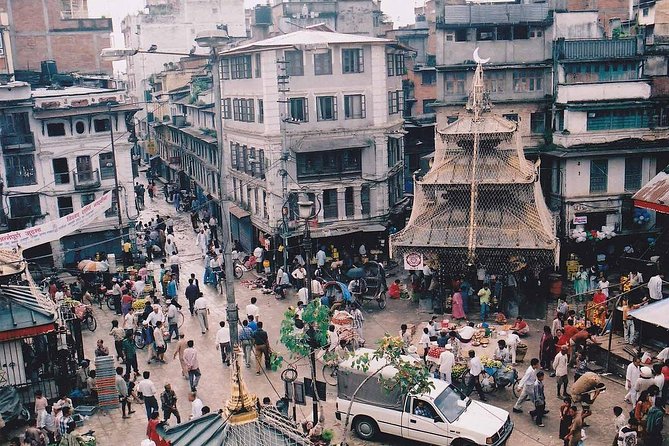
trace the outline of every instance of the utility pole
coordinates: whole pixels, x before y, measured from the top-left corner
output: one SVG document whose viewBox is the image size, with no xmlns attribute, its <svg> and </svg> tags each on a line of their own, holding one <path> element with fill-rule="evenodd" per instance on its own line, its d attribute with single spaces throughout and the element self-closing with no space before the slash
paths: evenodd
<svg viewBox="0 0 669 446">
<path fill-rule="evenodd" d="M 289 76 L 287 73 L 287 66 L 288 62 L 284 59 L 277 61 L 278 74 L 277 79 L 278 90 L 280 94 L 280 121 L 281 143 L 281 169 L 280 173 L 282 178 L 282 202 L 285 206 L 288 197 L 287 184 L 287 161 L 289 157 L 289 152 L 287 140 L 287 136 L 288 102 L 286 93 L 290 91 L 289 84 Z M 283 259 L 284 267 L 288 266 L 288 247 L 289 233 L 287 225 L 282 232 L 283 243 L 284 247 L 283 254 Z M 287 210 L 290 212 L 290 205 Z M 288 219 L 291 217 L 288 214 Z"/>
<path fill-rule="evenodd" d="M 115 149 L 114 132 L 114 117 L 112 113 L 112 105 L 108 103 L 108 111 L 110 126 L 110 131 L 111 145 L 112 155 L 114 162 L 114 175 L 115 189 L 117 201 L 117 209 L 119 229 L 119 233 L 122 238 L 123 236 L 123 228 L 122 211 L 120 203 L 120 191 L 118 177 L 117 162 Z"/>
</svg>

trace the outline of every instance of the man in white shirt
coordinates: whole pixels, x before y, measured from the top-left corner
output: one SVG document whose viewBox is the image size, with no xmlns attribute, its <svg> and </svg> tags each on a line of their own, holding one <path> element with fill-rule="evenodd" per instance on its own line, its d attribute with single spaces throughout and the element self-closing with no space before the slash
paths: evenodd
<svg viewBox="0 0 669 446">
<path fill-rule="evenodd" d="M 208 323 L 208 319 L 209 309 L 205 298 L 202 294 L 194 303 L 194 311 L 198 318 L 202 334 L 204 334 L 209 330 Z"/>
<path fill-rule="evenodd" d="M 137 392 L 142 394 L 144 401 L 147 417 L 147 419 L 151 419 L 151 414 L 154 412 L 158 412 L 158 404 L 156 396 L 157 392 L 156 388 L 154 384 L 150 379 L 150 371 L 143 371 L 143 379 L 137 384 L 136 388 Z"/>
<path fill-rule="evenodd" d="M 156 359 L 162 363 L 165 363 L 164 359 L 164 355 L 166 351 L 166 345 L 164 337 L 163 327 L 163 323 L 161 321 L 157 321 L 153 330 L 154 343 L 155 345 Z"/>
<path fill-rule="evenodd" d="M 439 370 L 442 381 L 443 380 L 450 384 L 452 383 L 451 372 L 452 372 L 452 368 L 455 362 L 455 358 L 452 352 L 452 347 L 449 343 L 445 347 L 445 351 L 440 354 L 439 361 Z"/>
<path fill-rule="evenodd" d="M 258 246 L 254 249 L 253 254 L 257 263 L 257 271 L 260 272 L 263 270 L 263 265 L 262 267 L 263 259 L 263 255 L 264 251 L 262 247 Z"/>
<path fill-rule="evenodd" d="M 651 299 L 657 301 L 663 299 L 663 295 L 662 290 L 664 278 L 664 274 L 661 273 L 651 277 L 648 282 L 647 285 L 649 291 L 649 295 Z"/>
<path fill-rule="evenodd" d="M 625 396 L 625 401 L 632 404 L 636 404 L 638 396 L 636 390 L 636 384 L 640 376 L 640 358 L 634 357 L 631 363 L 627 365 L 626 374 L 626 378 L 625 387 L 628 392 Z"/>
<path fill-rule="evenodd" d="M 483 367 L 481 361 L 476 355 L 474 350 L 469 350 L 468 354 L 469 358 L 468 365 L 469 370 L 469 374 L 467 386 L 468 393 L 471 393 L 472 387 L 476 389 L 479 396 L 480 401 L 487 401 L 483 392 L 480 382 L 480 375 L 483 371 Z"/>
<path fill-rule="evenodd" d="M 423 327 L 423 332 L 419 341 L 419 346 L 424 349 L 423 350 L 422 354 L 423 360 L 426 364 L 426 358 L 430 348 L 431 344 L 429 333 L 429 329 L 427 327 Z"/>
<path fill-rule="evenodd" d="M 294 279 L 295 279 L 297 287 L 300 288 L 304 286 L 304 284 L 306 276 L 306 270 L 303 266 L 299 265 L 291 274 Z"/>
<path fill-rule="evenodd" d="M 536 372 L 539 368 L 540 359 L 534 358 L 530 361 L 530 365 L 521 379 L 518 386 L 521 390 L 521 394 L 513 407 L 513 412 L 518 413 L 524 412 L 521 408 L 523 402 L 527 400 L 531 400 L 534 392 L 534 385 L 537 380 L 536 376 Z"/>
<path fill-rule="evenodd" d="M 512 365 L 516 365 L 516 361 L 517 347 L 520 341 L 519 335 L 515 332 L 510 332 L 507 336 L 506 342 L 511 358 Z"/>
<path fill-rule="evenodd" d="M 132 291 L 135 297 L 140 298 L 141 298 L 144 292 L 145 287 L 145 283 L 143 280 L 139 279 L 133 284 Z"/>
<path fill-rule="evenodd" d="M 128 312 L 124 317 L 123 322 L 123 329 L 126 330 L 133 330 L 135 326 L 134 315 L 134 308 L 131 307 Z"/>
<path fill-rule="evenodd" d="M 190 418 L 191 420 L 202 416 L 203 402 L 197 396 L 197 392 L 189 392 L 189 400 L 191 403 L 191 413 Z"/>
<path fill-rule="evenodd" d="M 568 376 L 568 346 L 562 345 L 560 350 L 555 357 L 552 364 L 557 378 L 557 397 L 560 398 L 562 397 L 560 392 L 561 386 L 565 386 L 562 395 L 567 396 Z"/>
<path fill-rule="evenodd" d="M 219 322 L 220 327 L 216 335 L 216 349 L 221 351 L 222 362 L 228 366 L 231 364 L 228 357 L 230 347 L 230 343 L 231 339 L 229 327 L 226 327 L 226 323 L 223 321 Z"/>
<path fill-rule="evenodd" d="M 313 279 L 312 280 L 311 284 L 312 298 L 320 298 L 324 293 L 324 291 L 322 285 L 319 280 Z"/>
<path fill-rule="evenodd" d="M 256 322 L 259 321 L 259 309 L 257 305 L 256 306 L 257 301 L 257 297 L 252 297 L 250 302 L 251 303 L 246 306 L 246 312 L 247 320 L 249 315 L 253 315 Z"/>
<path fill-rule="evenodd" d="M 173 339 L 179 339 L 178 316 L 178 310 L 176 306 L 173 301 L 170 301 L 167 311 L 167 316 L 168 330 L 169 336 L 166 342 L 169 342 Z"/>
<path fill-rule="evenodd" d="M 316 254 L 317 266 L 320 268 L 324 266 L 326 261 L 326 254 L 322 247 L 321 247 L 317 253 Z"/>
<path fill-rule="evenodd" d="M 663 362 L 669 359 L 669 346 L 667 346 L 657 355 L 657 359 Z"/>
<path fill-rule="evenodd" d="M 165 321 L 165 317 L 161 310 L 160 311 L 160 306 L 156 304 L 154 304 L 152 313 L 150 313 L 146 320 L 149 324 L 150 326 L 155 327 L 157 321 L 163 322 Z"/>
<path fill-rule="evenodd" d="M 308 302 L 308 289 L 305 285 L 299 289 L 297 293 L 298 301 L 304 303 Z"/>
<path fill-rule="evenodd" d="M 608 280 L 602 275 L 599 281 L 597 286 L 607 298 L 608 300 L 609 296 L 609 290 L 610 284 Z"/>
</svg>

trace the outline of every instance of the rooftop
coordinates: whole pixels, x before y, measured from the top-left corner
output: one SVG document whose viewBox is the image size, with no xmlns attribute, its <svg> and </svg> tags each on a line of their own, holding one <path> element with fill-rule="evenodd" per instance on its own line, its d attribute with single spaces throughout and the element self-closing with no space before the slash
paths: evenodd
<svg viewBox="0 0 669 446">
<path fill-rule="evenodd" d="M 636 38 L 630 38 L 608 39 L 588 39 L 568 40 L 560 39 L 556 41 L 555 45 L 556 55 L 558 59 L 565 61 L 581 62 L 585 60 L 596 60 L 618 58 L 634 58 L 641 57 L 641 51 Z"/>
<path fill-rule="evenodd" d="M 659 173 L 638 191 L 632 196 L 635 206 L 653 210 L 664 213 L 669 213 L 669 165 L 663 171 Z"/>
<path fill-rule="evenodd" d="M 124 90 L 118 89 L 109 89 L 85 87 L 75 86 L 77 87 L 68 87 L 60 89 L 37 88 L 32 91 L 33 98 L 45 98 L 69 96 L 96 94 L 107 93 L 121 92 Z"/>
<path fill-rule="evenodd" d="M 553 20 L 548 4 L 487 4 L 483 5 L 475 4 L 461 5 L 444 6 L 442 13 L 437 19 L 437 24 L 442 26 L 455 25 L 492 24 L 490 25 L 547 23 Z"/>
</svg>

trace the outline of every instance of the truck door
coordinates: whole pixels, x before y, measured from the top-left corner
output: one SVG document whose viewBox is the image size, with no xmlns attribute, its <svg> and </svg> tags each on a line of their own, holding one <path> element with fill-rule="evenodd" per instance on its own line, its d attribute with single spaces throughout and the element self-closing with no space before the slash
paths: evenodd
<svg viewBox="0 0 669 446">
<path fill-rule="evenodd" d="M 450 441 L 448 435 L 448 425 L 437 412 L 430 402 L 417 397 L 410 397 L 411 402 L 406 404 L 402 419 L 402 437 L 430 444 L 439 445 L 448 445 Z"/>
</svg>

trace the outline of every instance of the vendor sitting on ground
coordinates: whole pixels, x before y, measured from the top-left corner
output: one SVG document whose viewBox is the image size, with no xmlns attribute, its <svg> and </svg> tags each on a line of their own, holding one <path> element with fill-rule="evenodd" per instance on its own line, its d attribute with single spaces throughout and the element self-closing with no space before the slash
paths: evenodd
<svg viewBox="0 0 669 446">
<path fill-rule="evenodd" d="M 401 285 L 401 281 L 397 278 L 390 286 L 388 290 L 388 294 L 390 298 L 395 299 L 399 299 L 401 295 L 402 288 Z"/>
<path fill-rule="evenodd" d="M 442 348 L 444 348 L 447 344 L 449 339 L 448 334 L 445 330 L 441 330 L 436 340 L 438 346 Z"/>
<path fill-rule="evenodd" d="M 523 320 L 523 317 L 519 316 L 516 319 L 516 321 L 510 329 L 510 331 L 515 331 L 517 332 L 519 336 L 524 337 L 529 335 L 529 331 L 530 331 L 528 324 Z"/>
<path fill-rule="evenodd" d="M 476 330 L 473 322 L 469 322 L 469 324 L 463 327 L 458 330 L 458 336 L 461 341 L 466 343 L 470 342 L 476 332 Z"/>
<path fill-rule="evenodd" d="M 499 340 L 497 348 L 495 350 L 493 357 L 496 360 L 501 361 L 505 363 L 511 362 L 511 356 L 505 340 Z"/>
</svg>

